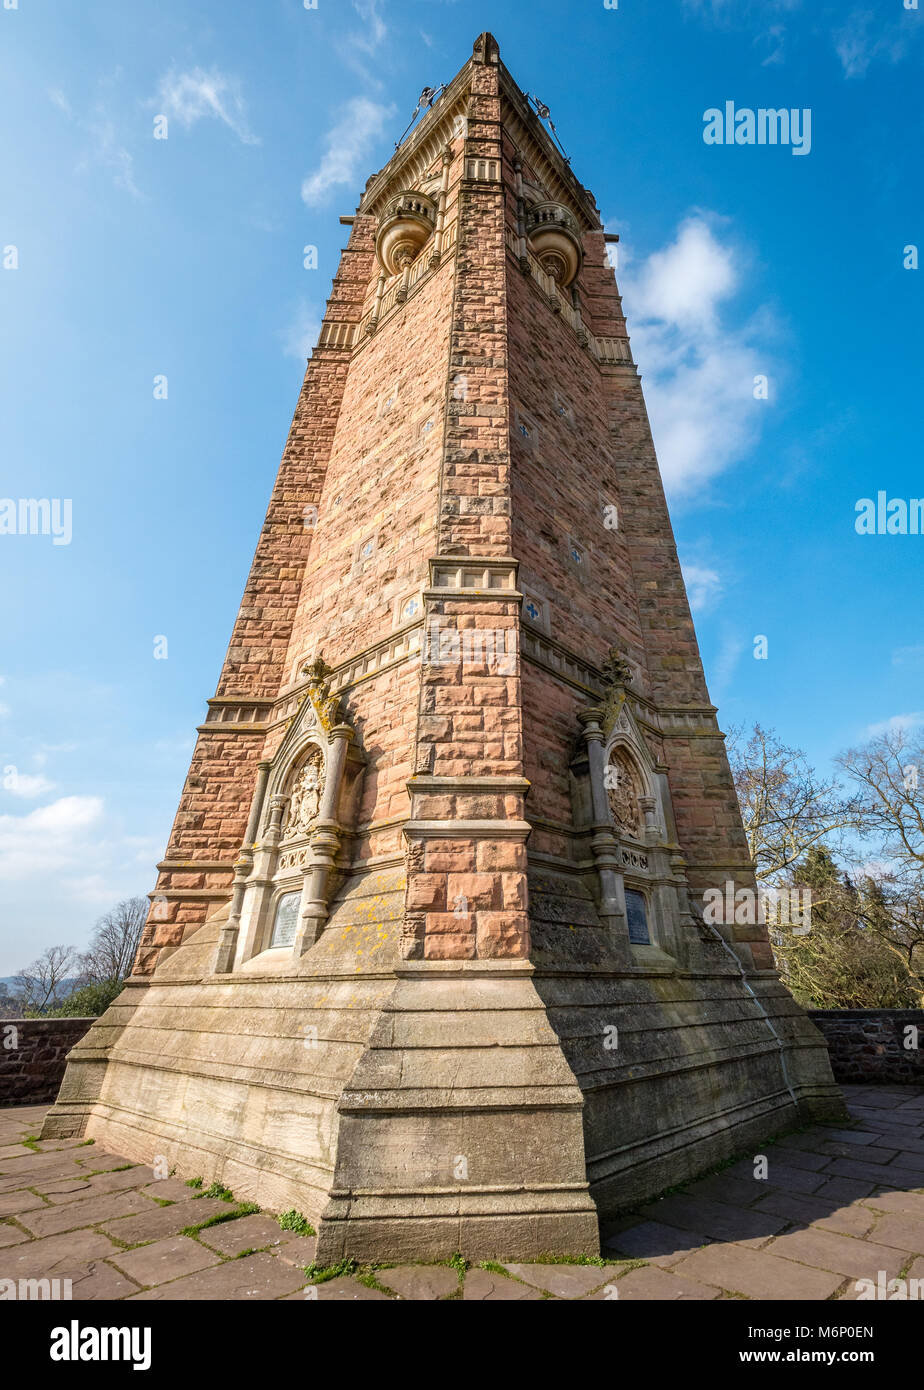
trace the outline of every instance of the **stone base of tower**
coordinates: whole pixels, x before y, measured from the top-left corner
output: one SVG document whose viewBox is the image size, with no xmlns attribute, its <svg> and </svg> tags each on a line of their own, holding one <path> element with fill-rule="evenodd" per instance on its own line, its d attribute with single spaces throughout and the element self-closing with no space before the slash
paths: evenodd
<svg viewBox="0 0 924 1390">
<path fill-rule="evenodd" d="M 403 894 L 386 875 L 374 875 L 340 906 L 297 975 L 250 971 L 228 976 L 208 975 L 224 916 L 219 913 L 160 965 L 151 982 L 132 981 L 71 1054 L 59 1098 L 46 1119 L 44 1137 L 86 1137 L 137 1162 L 162 1162 L 181 1179 L 200 1176 L 274 1212 L 297 1208 L 319 1228 L 318 1260 L 405 1258 L 531 1258 L 542 1252 L 593 1253 L 599 1249 L 598 1223 L 585 1172 L 581 1095 L 524 961 L 404 962 L 397 951 Z"/>
<path fill-rule="evenodd" d="M 329 926 L 298 968 L 265 960 L 227 977 L 209 974 L 224 914 L 218 914 L 161 964 L 150 982 L 133 981 L 72 1053 L 60 1095 L 46 1122 L 43 1137 L 85 1136 L 140 1163 L 161 1160 L 182 1179 L 200 1176 L 272 1211 L 298 1209 L 319 1228 L 318 1261 L 465 1257 L 531 1259 L 545 1253 L 576 1255 L 598 1251 L 598 1217 L 623 1210 L 799 1124 L 844 1116 L 820 1035 L 770 971 L 743 979 L 719 947 L 692 970 L 651 961 L 622 968 L 606 956 L 607 934 L 596 928 L 554 928 L 535 922 L 534 961 L 403 961 L 398 951 L 403 880 L 398 870 L 367 876 L 340 900 Z"/>
<path fill-rule="evenodd" d="M 584 1095 L 584 1141 L 590 1191 L 601 1217 L 614 1215 L 735 1157 L 759 1152 L 761 1144 L 782 1132 L 810 1123 L 843 1120 L 846 1116 L 843 1097 L 831 1078 L 828 1054 L 820 1035 L 773 975 L 749 978 L 755 1001 L 734 974 L 638 971 L 620 975 L 583 971 L 576 977 L 539 970 L 534 980 Z M 606 1051 L 607 1028 L 618 1026 L 619 1047 Z"/>
</svg>

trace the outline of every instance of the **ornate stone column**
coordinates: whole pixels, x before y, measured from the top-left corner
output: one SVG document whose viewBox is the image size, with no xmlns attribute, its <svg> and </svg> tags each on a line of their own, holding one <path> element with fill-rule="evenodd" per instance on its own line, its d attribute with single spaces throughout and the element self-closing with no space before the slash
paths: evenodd
<svg viewBox="0 0 924 1390">
<path fill-rule="evenodd" d="M 257 834 L 271 765 L 271 761 L 261 760 L 258 764 L 257 779 L 244 840 L 234 868 L 234 877 L 229 917 L 220 934 L 214 965 L 214 973 L 228 973 L 232 971 L 237 948 L 246 885 L 253 869 L 254 859 L 253 849 Z"/>
<path fill-rule="evenodd" d="M 611 822 L 605 783 L 603 709 L 591 708 L 580 712 L 584 740 L 587 746 L 593 820 L 591 846 L 599 878 L 601 892 L 599 915 L 604 924 L 617 940 L 617 952 L 629 960 L 629 944 L 623 879 L 619 843 Z"/>
<path fill-rule="evenodd" d="M 305 953 L 317 941 L 329 914 L 329 891 L 330 877 L 340 845 L 341 827 L 336 817 L 347 753 L 355 732 L 348 725 L 340 724 L 330 728 L 323 790 L 316 823 L 311 835 L 309 856 L 302 870 L 303 874 L 298 926 L 292 953 L 297 957 Z"/>
</svg>

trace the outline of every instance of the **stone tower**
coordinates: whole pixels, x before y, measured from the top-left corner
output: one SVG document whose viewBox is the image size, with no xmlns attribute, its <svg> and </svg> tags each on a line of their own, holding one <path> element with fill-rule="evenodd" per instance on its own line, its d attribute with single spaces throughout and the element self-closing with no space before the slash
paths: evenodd
<svg viewBox="0 0 924 1390">
<path fill-rule="evenodd" d="M 74 1051 L 45 1135 L 87 1135 L 139 1161 L 162 1156 L 183 1178 L 198 1173 L 274 1210 L 296 1207 L 320 1226 L 319 1259 L 464 1255 L 476 1258 L 597 1250 L 597 1215 L 637 1201 L 801 1121 L 843 1113 L 821 1037 L 779 982 L 763 925 L 707 926 L 701 909 L 707 888 L 754 884 L 722 737 L 708 696 L 636 369 L 596 205 L 482 33 L 469 60 L 362 194 L 307 373 L 215 697 L 208 703 L 133 975 L 116 1002 Z"/>
</svg>

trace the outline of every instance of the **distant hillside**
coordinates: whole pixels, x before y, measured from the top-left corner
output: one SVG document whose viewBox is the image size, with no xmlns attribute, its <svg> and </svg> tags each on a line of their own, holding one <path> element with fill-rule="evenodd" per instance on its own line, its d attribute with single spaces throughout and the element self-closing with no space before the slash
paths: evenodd
<svg viewBox="0 0 924 1390">
<path fill-rule="evenodd" d="M 59 994 L 67 993 L 76 988 L 79 982 L 76 976 L 75 977 L 62 981 L 58 990 Z M 16 986 L 16 976 L 0 977 L 0 990 L 5 986 L 12 992 Z"/>
</svg>

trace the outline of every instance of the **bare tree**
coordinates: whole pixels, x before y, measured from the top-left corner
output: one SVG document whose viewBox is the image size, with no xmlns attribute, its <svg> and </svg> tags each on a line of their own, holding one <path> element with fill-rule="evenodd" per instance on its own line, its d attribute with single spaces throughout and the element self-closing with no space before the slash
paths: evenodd
<svg viewBox="0 0 924 1390">
<path fill-rule="evenodd" d="M 861 748 L 849 750 L 838 761 L 858 787 L 864 823 L 877 834 L 882 842 L 884 856 L 894 864 L 898 875 L 910 875 L 912 880 L 918 880 L 924 871 L 924 734 L 898 729 L 882 734 Z"/>
<path fill-rule="evenodd" d="M 740 727 L 730 730 L 727 740 L 729 757 L 748 844 L 758 880 L 769 884 L 780 884 L 810 849 L 836 841 L 846 829 L 860 830 L 861 795 L 848 796 L 836 780 L 821 780 L 807 761 L 803 751 L 785 746 L 775 733 L 756 724 L 747 739 Z"/>
<path fill-rule="evenodd" d="M 60 1003 L 73 986 L 75 977 L 79 977 L 80 959 L 75 947 L 61 945 L 47 948 L 39 957 L 15 977 L 15 991 L 23 1013 L 41 1012 Z M 66 981 L 69 989 L 63 988 Z"/>
<path fill-rule="evenodd" d="M 878 869 L 867 874 L 858 884 L 858 920 L 868 933 L 897 958 L 917 996 L 918 1007 L 924 1006 L 924 880 L 921 875 L 906 871 L 898 874 Z"/>
<path fill-rule="evenodd" d="M 131 970 L 148 910 L 148 902 L 144 897 L 136 896 L 121 901 L 112 909 L 101 917 L 96 924 L 88 949 L 81 957 L 82 971 L 88 982 L 101 982 L 124 979 Z"/>
</svg>

